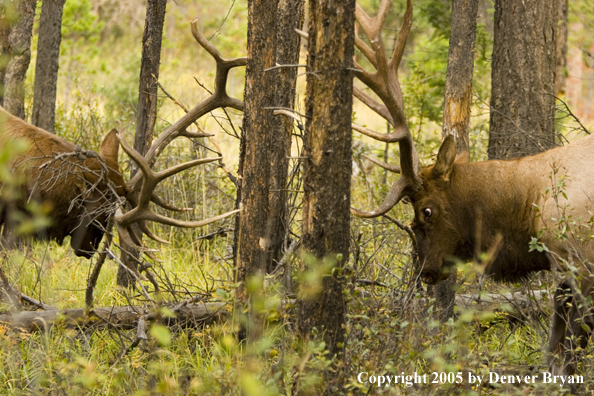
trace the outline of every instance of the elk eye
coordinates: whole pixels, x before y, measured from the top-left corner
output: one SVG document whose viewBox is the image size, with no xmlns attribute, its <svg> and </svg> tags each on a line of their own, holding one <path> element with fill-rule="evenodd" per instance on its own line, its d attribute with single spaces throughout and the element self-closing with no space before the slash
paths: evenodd
<svg viewBox="0 0 594 396">
<path fill-rule="evenodd" d="M 423 210 L 423 214 L 425 218 L 425 219 L 429 219 L 432 215 L 432 211 L 431 208 L 424 208 Z"/>
</svg>

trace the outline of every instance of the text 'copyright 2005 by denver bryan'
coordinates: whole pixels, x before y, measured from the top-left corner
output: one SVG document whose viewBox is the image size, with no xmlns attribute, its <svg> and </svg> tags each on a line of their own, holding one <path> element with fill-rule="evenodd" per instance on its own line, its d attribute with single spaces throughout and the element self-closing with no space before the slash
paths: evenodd
<svg viewBox="0 0 594 396">
<path fill-rule="evenodd" d="M 422 374 L 415 373 L 409 374 L 388 374 L 378 375 L 374 373 L 366 372 L 360 372 L 357 377 L 358 382 L 362 384 L 370 384 L 378 387 L 387 386 L 401 386 L 410 387 L 416 384 L 470 384 L 476 386 L 480 386 L 488 384 L 535 384 L 539 383 L 550 384 L 557 384 L 561 386 L 568 384 L 583 384 L 583 376 L 576 375 L 570 376 L 553 375 L 548 372 L 543 372 L 539 375 L 510 375 L 491 372 L 487 374 L 479 375 L 468 372 L 434 372 Z"/>
</svg>

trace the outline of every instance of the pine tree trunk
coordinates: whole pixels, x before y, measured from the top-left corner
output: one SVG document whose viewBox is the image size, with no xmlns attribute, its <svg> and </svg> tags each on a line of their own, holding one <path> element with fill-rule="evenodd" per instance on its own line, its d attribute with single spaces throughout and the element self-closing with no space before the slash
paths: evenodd
<svg viewBox="0 0 594 396">
<path fill-rule="evenodd" d="M 36 64 L 34 88 L 34 96 L 32 116 L 32 123 L 37 126 L 53 133 L 54 131 L 56 98 L 59 63 L 59 57 L 61 38 L 61 27 L 63 8 L 65 0 L 47 0 L 42 3 L 41 15 L 39 24 L 38 45 Z"/>
<path fill-rule="evenodd" d="M 496 0 L 495 5 L 495 19 L 494 42 L 492 62 L 492 90 L 488 154 L 490 159 L 511 159 L 542 152 L 555 146 L 555 131 L 554 126 L 555 104 L 556 35 L 558 8 L 558 2 L 551 0 L 525 0 L 520 2 L 513 0 Z"/>
<path fill-rule="evenodd" d="M 474 50 L 476 34 L 476 23 L 478 8 L 478 0 L 454 0 L 452 5 L 451 26 L 446 83 L 444 118 L 442 137 L 454 135 L 456 142 L 456 148 L 458 153 L 469 151 L 469 125 L 472 94 L 472 83 L 474 60 Z M 438 319 L 444 322 L 454 315 L 455 286 L 457 277 L 457 271 L 453 271 L 446 280 L 428 288 L 429 293 L 436 301 L 436 314 Z"/>
<path fill-rule="evenodd" d="M 4 82 L 3 98 L 2 102 L 5 109 L 12 114 L 25 120 L 24 98 L 25 93 L 24 81 L 31 57 L 31 45 L 32 31 L 35 13 L 36 4 L 37 0 L 19 0 L 16 4 L 16 8 L 18 19 L 11 24 L 7 37 L 6 46 L 6 56 L 2 59 L 7 61 L 1 81 Z"/>
<path fill-rule="evenodd" d="M 237 294 L 237 303 L 244 304 L 259 296 L 260 287 L 247 288 L 247 284 L 257 277 L 262 278 L 266 270 L 269 249 L 271 245 L 268 218 L 268 211 L 270 187 L 271 139 L 276 127 L 276 118 L 272 113 L 271 107 L 275 106 L 275 95 L 278 78 L 278 69 L 266 70 L 275 66 L 277 48 L 276 44 L 277 24 L 276 12 L 270 12 L 278 9 L 278 0 L 249 0 L 248 5 L 248 58 L 246 67 L 245 104 L 241 141 L 239 171 L 241 185 L 238 191 L 238 200 L 243 210 L 238 217 L 235 234 L 236 246 L 236 278 L 241 284 Z M 257 312 L 253 311 L 255 304 L 249 303 L 250 309 L 248 321 L 246 325 L 248 339 L 252 342 L 259 337 L 261 328 Z"/>
<path fill-rule="evenodd" d="M 331 357 L 344 350 L 345 301 L 342 293 L 343 287 L 341 268 L 348 262 L 350 233 L 350 190 L 352 166 L 351 147 L 351 120 L 352 110 L 355 0 L 310 0 L 309 5 L 308 69 L 306 100 L 306 128 L 304 144 L 304 190 L 302 220 L 302 249 L 316 260 L 301 261 L 301 271 L 318 270 L 322 287 L 319 293 L 306 293 L 307 285 L 301 285 L 301 297 L 298 310 L 298 328 L 302 337 L 311 338 L 314 327 L 323 338 Z"/>
</svg>

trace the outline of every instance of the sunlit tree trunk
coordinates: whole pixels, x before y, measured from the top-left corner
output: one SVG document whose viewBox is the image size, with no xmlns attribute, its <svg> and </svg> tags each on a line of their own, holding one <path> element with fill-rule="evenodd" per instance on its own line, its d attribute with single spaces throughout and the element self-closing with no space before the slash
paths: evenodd
<svg viewBox="0 0 594 396">
<path fill-rule="evenodd" d="M 41 15 L 39 24 L 38 45 L 35 74 L 33 108 L 32 113 L 32 123 L 37 126 L 54 133 L 56 99 L 59 62 L 59 58 L 61 38 L 61 28 L 63 9 L 66 0 L 47 0 L 42 3 Z"/>
</svg>

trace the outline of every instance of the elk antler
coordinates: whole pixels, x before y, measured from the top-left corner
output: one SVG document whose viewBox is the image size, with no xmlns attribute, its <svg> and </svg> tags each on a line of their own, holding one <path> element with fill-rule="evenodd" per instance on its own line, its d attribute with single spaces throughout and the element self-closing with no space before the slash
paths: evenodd
<svg viewBox="0 0 594 396">
<path fill-rule="evenodd" d="M 232 68 L 246 65 L 247 58 L 224 59 L 219 52 L 197 29 L 197 20 L 193 20 L 191 24 L 192 33 L 197 42 L 212 56 L 216 63 L 216 72 L 214 92 L 206 99 L 187 112 L 184 116 L 160 134 L 155 141 L 147 151 L 144 157 L 128 144 L 126 140 L 118 133 L 120 143 L 125 152 L 138 164 L 140 171 L 125 184 L 128 190 L 127 198 L 134 208 L 126 213 L 117 213 L 115 219 L 118 227 L 129 245 L 142 249 L 140 239 L 130 227 L 133 223 L 137 223 L 141 231 L 150 238 L 163 243 L 169 242 L 154 235 L 146 225 L 145 221 L 153 221 L 168 225 L 187 228 L 200 227 L 225 218 L 241 211 L 235 210 L 224 214 L 200 221 L 185 221 L 173 219 L 153 212 L 148 205 L 151 201 L 168 210 L 178 211 L 189 210 L 184 208 L 178 208 L 164 201 L 154 193 L 154 189 L 160 181 L 186 169 L 209 162 L 220 161 L 223 157 L 218 157 L 195 160 L 180 164 L 160 172 L 155 172 L 151 169 L 158 157 L 172 140 L 181 136 L 192 138 L 213 136 L 209 134 L 189 132 L 185 130 L 199 118 L 218 108 L 229 107 L 243 111 L 244 103 L 240 100 L 230 97 L 226 91 L 227 80 L 229 72 Z"/>
<path fill-rule="evenodd" d="M 248 58 L 244 57 L 229 59 L 224 59 L 219 52 L 197 29 L 197 20 L 193 20 L 191 24 L 192 33 L 197 42 L 212 56 L 216 63 L 216 71 L 214 92 L 206 99 L 200 103 L 188 112 L 181 118 L 167 129 L 163 131 L 147 151 L 145 155 L 146 162 L 150 167 L 154 164 L 157 158 L 169 143 L 174 139 L 178 137 L 187 135 L 185 129 L 198 119 L 208 113 L 218 108 L 225 107 L 230 107 L 243 112 L 244 104 L 241 100 L 229 97 L 226 91 L 226 85 L 229 72 L 233 67 L 245 66 Z M 127 183 L 127 187 L 131 190 L 137 190 L 143 174 L 138 173 Z"/>
<path fill-rule="evenodd" d="M 160 172 L 154 172 L 150 167 L 145 159 L 118 133 L 121 145 L 124 150 L 138 165 L 143 175 L 141 187 L 137 205 L 130 211 L 120 216 L 116 216 L 116 221 L 123 227 L 127 227 L 134 223 L 142 221 L 153 221 L 168 225 L 186 228 L 200 227 L 230 216 L 240 211 L 240 209 L 207 219 L 199 221 L 185 221 L 173 219 L 156 213 L 149 209 L 149 205 L 154 190 L 158 183 L 167 178 L 186 169 L 199 165 L 220 160 L 222 157 L 217 157 L 194 160 L 179 164 Z"/>
<path fill-rule="evenodd" d="M 394 128 L 394 132 L 385 134 L 378 133 L 353 124 L 353 129 L 382 142 L 399 142 L 401 177 L 392 186 L 382 205 L 373 211 L 369 212 L 351 209 L 352 213 L 359 217 L 376 217 L 384 214 L 397 204 L 403 196 L 418 189 L 422 183 L 417 174 L 418 159 L 414 144 L 403 109 L 403 98 L 398 79 L 398 70 L 412 23 L 412 5 L 411 0 L 407 0 L 407 7 L 395 47 L 390 59 L 387 58 L 381 33 L 391 2 L 387 0 L 382 0 L 376 17 L 372 18 L 368 16 L 358 3 L 356 7 L 356 19 L 369 41 L 371 48 L 362 40 L 357 35 L 355 45 L 376 69 L 376 73 L 371 73 L 366 70 L 355 60 L 355 65 L 359 72 L 355 75 L 380 98 L 383 104 L 378 102 L 358 88 L 354 90 L 356 97 L 381 116 L 385 118 Z"/>
</svg>

